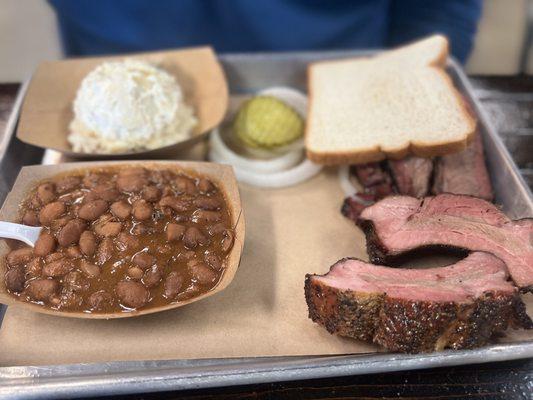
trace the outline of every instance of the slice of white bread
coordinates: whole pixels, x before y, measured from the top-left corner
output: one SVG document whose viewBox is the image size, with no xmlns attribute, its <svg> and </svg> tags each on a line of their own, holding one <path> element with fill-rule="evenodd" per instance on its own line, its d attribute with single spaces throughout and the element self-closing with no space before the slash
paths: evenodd
<svg viewBox="0 0 533 400">
<path fill-rule="evenodd" d="M 477 123 L 468 111 L 462 98 L 443 68 L 448 54 L 448 42 L 443 36 L 437 35 L 402 48 L 387 52 L 372 58 L 362 58 L 320 62 L 311 65 L 309 71 L 309 87 L 310 101 L 306 132 L 306 146 L 308 158 L 315 162 L 328 165 L 377 161 L 387 158 L 402 158 L 409 154 L 427 157 L 447 154 L 462 150 L 473 136 Z"/>
</svg>

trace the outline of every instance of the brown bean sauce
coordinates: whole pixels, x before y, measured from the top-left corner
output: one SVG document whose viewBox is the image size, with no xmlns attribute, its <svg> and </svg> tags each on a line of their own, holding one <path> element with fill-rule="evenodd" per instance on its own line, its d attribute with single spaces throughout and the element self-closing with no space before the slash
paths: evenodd
<svg viewBox="0 0 533 400">
<path fill-rule="evenodd" d="M 216 286 L 225 270 L 226 259 L 234 239 L 230 213 L 223 194 L 217 186 L 205 177 L 188 175 L 172 169 L 146 169 L 138 167 L 119 167 L 93 170 L 54 177 L 37 185 L 21 206 L 20 222 L 30 225 L 43 225 L 44 229 L 34 249 L 23 247 L 12 250 L 6 257 L 7 272 L 4 279 L 8 292 L 22 300 L 57 310 L 96 313 L 108 313 L 150 308 L 190 299 L 211 290 Z"/>
</svg>

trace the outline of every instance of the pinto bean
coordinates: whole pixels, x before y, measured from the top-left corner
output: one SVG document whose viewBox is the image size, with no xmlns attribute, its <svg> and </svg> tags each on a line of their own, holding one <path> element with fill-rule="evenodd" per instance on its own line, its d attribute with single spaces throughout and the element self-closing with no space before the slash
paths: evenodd
<svg viewBox="0 0 533 400">
<path fill-rule="evenodd" d="M 195 222 L 216 222 L 220 220 L 222 216 L 220 212 L 216 211 L 211 211 L 200 209 L 198 209 L 193 212 L 192 217 L 192 221 Z"/>
<path fill-rule="evenodd" d="M 139 239 L 132 235 L 125 232 L 122 232 L 118 235 L 117 240 L 117 246 L 118 244 L 120 250 L 129 250 L 137 248 L 139 245 Z"/>
<path fill-rule="evenodd" d="M 36 212 L 32 210 L 27 210 L 29 211 L 26 211 L 23 217 L 22 222 L 24 225 L 34 226 L 38 226 L 39 224 L 39 218 Z"/>
<path fill-rule="evenodd" d="M 59 284 L 56 280 L 52 279 L 32 279 L 28 284 L 26 288 L 26 292 L 30 298 L 36 301 L 49 301 L 52 296 L 56 294 L 59 288 Z"/>
<path fill-rule="evenodd" d="M 104 238 L 100 243 L 97 248 L 96 253 L 96 259 L 97 263 L 101 265 L 108 261 L 112 256 L 114 249 L 114 247 L 113 242 L 111 238 Z"/>
<path fill-rule="evenodd" d="M 51 222 L 50 226 L 52 229 L 53 230 L 58 230 L 64 226 L 70 221 L 73 219 L 71 216 L 66 216 L 62 217 Z"/>
<path fill-rule="evenodd" d="M 43 207 L 39 213 L 39 220 L 42 226 L 50 226 L 51 222 L 61 216 L 66 211 L 66 207 L 64 203 L 56 201 L 48 204 Z"/>
<path fill-rule="evenodd" d="M 143 199 L 150 202 L 154 202 L 158 201 L 161 195 L 161 194 L 160 190 L 155 186 L 152 185 L 144 187 L 141 194 L 143 198 Z"/>
<path fill-rule="evenodd" d="M 110 202 L 115 201 L 120 195 L 120 193 L 116 188 L 113 183 L 108 182 L 106 183 L 102 183 L 95 186 L 93 190 L 96 195 L 101 199 Z"/>
<path fill-rule="evenodd" d="M 204 178 L 200 178 L 197 183 L 197 186 L 201 193 L 207 194 L 215 190 L 215 187 L 212 182 L 208 179 Z"/>
<path fill-rule="evenodd" d="M 127 275 L 131 278 L 135 280 L 139 280 L 143 277 L 144 273 L 144 271 L 140 268 L 136 266 L 132 266 L 134 267 L 130 267 L 127 271 Z"/>
<path fill-rule="evenodd" d="M 185 231 L 185 226 L 173 223 L 169 223 L 166 228 L 166 237 L 168 242 L 176 241 L 180 240 L 183 236 Z"/>
<path fill-rule="evenodd" d="M 24 288 L 25 280 L 25 272 L 23 267 L 17 267 L 8 270 L 5 274 L 5 285 L 8 290 L 12 292 L 17 293 L 21 292 Z"/>
<path fill-rule="evenodd" d="M 82 178 L 83 186 L 90 189 L 93 188 L 102 182 L 105 182 L 105 176 L 101 175 L 97 173 L 89 173 Z"/>
<path fill-rule="evenodd" d="M 193 180 L 184 176 L 177 176 L 173 181 L 174 186 L 178 192 L 179 193 L 183 193 L 191 195 L 196 194 L 198 190 L 197 189 L 195 184 Z"/>
<path fill-rule="evenodd" d="M 45 257 L 44 261 L 47 263 L 52 263 L 50 262 L 56 261 L 60 259 L 64 258 L 64 256 L 62 253 L 58 252 L 55 252 Z"/>
<path fill-rule="evenodd" d="M 131 168 L 129 169 L 125 169 L 120 171 L 117 179 L 117 186 L 120 191 L 127 192 L 138 192 L 142 190 L 148 183 L 146 176 L 146 171 L 142 168 Z"/>
<path fill-rule="evenodd" d="M 34 249 L 34 254 L 37 256 L 46 256 L 54 251 L 56 246 L 56 241 L 53 235 L 46 233 L 41 233 L 38 239 L 35 244 Z"/>
<path fill-rule="evenodd" d="M 58 180 L 56 183 L 56 191 L 61 194 L 63 194 L 72 190 L 79 186 L 81 183 L 81 179 L 80 177 L 72 176 L 68 176 Z"/>
<path fill-rule="evenodd" d="M 177 212 L 183 212 L 188 210 L 190 206 L 188 202 L 185 201 L 174 196 L 164 196 L 159 202 L 159 206 L 162 208 L 168 207 L 172 209 Z"/>
<path fill-rule="evenodd" d="M 204 210 L 208 210 L 212 211 L 220 209 L 221 205 L 222 205 L 220 201 L 214 198 L 204 197 L 200 197 L 193 200 L 193 205 Z"/>
<path fill-rule="evenodd" d="M 100 275 L 101 271 L 99 267 L 96 265 L 88 262 L 84 260 L 81 260 L 79 267 L 79 268 L 83 274 L 90 278 L 92 278 Z"/>
<path fill-rule="evenodd" d="M 79 242 L 79 246 L 82 253 L 87 256 L 91 256 L 95 253 L 96 249 L 96 238 L 93 232 L 86 230 L 81 234 Z"/>
<path fill-rule="evenodd" d="M 78 243 L 81 235 L 86 228 L 86 223 L 79 219 L 73 219 L 67 223 L 64 227 L 62 227 L 57 236 L 57 238 L 59 245 L 65 247 L 71 244 Z"/>
<path fill-rule="evenodd" d="M 165 280 L 164 285 L 164 296 L 168 299 L 174 299 L 178 295 L 183 284 L 184 278 L 175 271 L 169 273 Z"/>
<path fill-rule="evenodd" d="M 219 271 L 222 270 L 223 266 L 222 262 L 219 257 L 215 254 L 211 253 L 209 253 L 204 256 L 206 262 L 209 266 L 215 270 Z"/>
<path fill-rule="evenodd" d="M 33 278 L 41 276 L 42 268 L 42 259 L 38 257 L 32 260 L 26 264 L 26 274 L 29 278 Z"/>
<path fill-rule="evenodd" d="M 119 222 L 106 222 L 102 224 L 95 225 L 94 230 L 97 235 L 105 237 L 114 237 L 118 235 L 121 231 L 122 229 L 122 224 Z"/>
<path fill-rule="evenodd" d="M 83 197 L 82 204 L 88 204 L 96 200 L 101 200 L 96 192 L 92 191 L 88 192 L 86 192 Z"/>
<path fill-rule="evenodd" d="M 75 245 L 67 248 L 65 252 L 67 257 L 74 259 L 82 257 L 82 253 L 80 250 L 79 246 Z"/>
<path fill-rule="evenodd" d="M 181 252 L 175 257 L 177 261 L 182 262 L 190 260 L 194 258 L 196 254 L 195 253 L 194 251 L 190 250 L 186 250 Z"/>
<path fill-rule="evenodd" d="M 129 308 L 139 308 L 145 305 L 149 300 L 150 294 L 148 290 L 140 283 L 133 281 L 121 281 L 116 285 L 115 290 L 117 295 L 120 300 L 121 304 Z"/>
<path fill-rule="evenodd" d="M 29 247 L 24 247 L 19 249 L 13 250 L 8 253 L 6 257 L 6 261 L 9 266 L 19 265 L 28 263 L 33 257 L 33 249 Z"/>
<path fill-rule="evenodd" d="M 133 205 L 133 215 L 137 220 L 142 221 L 150 219 L 152 215 L 153 210 L 151 205 L 145 200 L 144 199 L 140 199 L 140 200 L 135 201 Z"/>
<path fill-rule="evenodd" d="M 92 310 L 101 310 L 109 306 L 113 303 L 113 299 L 112 295 L 105 291 L 101 290 L 90 295 L 88 299 L 88 303 Z"/>
<path fill-rule="evenodd" d="M 150 171 L 149 176 L 150 181 L 157 184 L 163 184 L 168 183 L 169 179 L 169 175 L 168 175 L 167 171 L 163 171 L 155 170 L 154 171 Z"/>
<path fill-rule="evenodd" d="M 110 209 L 113 214 L 114 215 L 118 218 L 123 220 L 127 218 L 131 215 L 132 210 L 132 206 L 125 201 L 117 201 L 112 204 Z"/>
<path fill-rule="evenodd" d="M 160 270 L 157 265 L 153 265 L 150 269 L 146 270 L 142 279 L 142 281 L 147 288 L 151 288 L 157 286 L 161 280 L 162 278 L 162 274 Z"/>
<path fill-rule="evenodd" d="M 231 249 L 233 245 L 234 241 L 234 234 L 232 230 L 228 229 L 224 231 L 223 236 L 221 243 L 221 248 L 224 253 L 228 253 Z"/>
<path fill-rule="evenodd" d="M 193 249 L 200 245 L 200 246 L 208 244 L 209 240 L 197 227 L 190 227 L 186 229 L 183 238 L 183 242 L 188 249 Z"/>
<path fill-rule="evenodd" d="M 217 223 L 209 227 L 208 230 L 209 235 L 214 236 L 218 234 L 223 233 L 226 229 L 224 223 L 220 222 L 221 223 Z"/>
<path fill-rule="evenodd" d="M 134 255 L 132 259 L 133 264 L 143 269 L 146 269 L 153 265 L 156 261 L 156 258 L 150 254 L 149 254 L 145 252 L 141 252 Z"/>
<path fill-rule="evenodd" d="M 191 260 L 193 261 L 188 263 L 188 270 L 194 280 L 201 284 L 208 284 L 213 282 L 217 279 L 217 274 L 203 262 L 196 260 Z"/>
<path fill-rule="evenodd" d="M 48 277 L 57 277 L 62 276 L 66 274 L 71 271 L 74 267 L 73 262 L 66 258 L 63 258 L 56 261 L 49 263 L 45 264 L 42 270 L 42 275 Z"/>
<path fill-rule="evenodd" d="M 49 203 L 53 201 L 57 198 L 55 190 L 55 186 L 53 183 L 47 182 L 49 183 L 44 183 L 38 186 L 37 191 L 37 195 L 40 201 L 43 205 Z"/>
<path fill-rule="evenodd" d="M 88 221 L 92 221 L 98 218 L 107 211 L 108 207 L 108 203 L 104 200 L 98 199 L 82 205 L 78 212 L 78 216 L 83 219 Z"/>
</svg>

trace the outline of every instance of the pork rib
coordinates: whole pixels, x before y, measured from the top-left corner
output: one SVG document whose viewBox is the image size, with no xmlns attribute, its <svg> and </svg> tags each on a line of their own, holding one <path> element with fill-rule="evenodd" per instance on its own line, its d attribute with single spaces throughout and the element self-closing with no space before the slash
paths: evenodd
<svg viewBox="0 0 533 400">
<path fill-rule="evenodd" d="M 421 270 L 392 268 L 374 265 L 355 259 L 343 259 L 334 264 L 326 275 L 306 275 L 305 292 L 310 318 L 327 329 L 330 333 L 376 343 L 390 350 L 411 353 L 441 350 L 445 348 L 459 349 L 476 347 L 487 343 L 492 338 L 503 333 L 508 327 L 519 328 L 532 328 L 532 323 L 525 311 L 525 307 L 516 289 L 507 279 L 507 271 L 502 261 L 487 253 L 475 252 L 452 266 Z"/>
<path fill-rule="evenodd" d="M 494 205 L 481 199 L 463 195 L 442 194 L 437 196 L 420 199 L 404 196 L 395 196 L 386 198 L 365 209 L 361 214 L 360 223 L 367 235 L 367 247 L 371 260 L 376 263 L 385 263 L 402 253 L 426 246 L 445 246 L 492 253 L 505 263 L 514 282 L 523 291 L 533 291 L 533 218 L 512 221 Z"/>
</svg>

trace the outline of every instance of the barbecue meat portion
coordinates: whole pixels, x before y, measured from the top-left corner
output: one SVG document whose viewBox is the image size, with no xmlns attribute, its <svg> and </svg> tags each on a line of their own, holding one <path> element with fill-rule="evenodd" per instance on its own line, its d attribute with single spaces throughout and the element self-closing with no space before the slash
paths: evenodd
<svg viewBox="0 0 533 400">
<path fill-rule="evenodd" d="M 413 156 L 409 156 L 401 160 L 389 160 L 388 164 L 391 174 L 396 186 L 398 193 L 415 197 L 425 197 L 428 193 L 431 177 L 433 170 L 433 163 L 431 159 Z"/>
<path fill-rule="evenodd" d="M 473 141 L 464 151 L 448 155 L 437 159 L 435 169 L 435 176 L 432 190 L 434 194 L 445 193 L 464 194 L 482 198 L 486 200 L 492 201 L 493 197 L 492 187 L 487 169 L 485 163 L 482 139 L 480 134 L 476 133 Z M 420 197 L 413 194 L 409 194 L 418 197 Z"/>
<path fill-rule="evenodd" d="M 305 292 L 310 318 L 327 329 L 331 333 L 376 343 L 390 350 L 411 353 L 433 351 L 448 348 L 456 349 L 471 348 L 485 344 L 492 338 L 502 334 L 508 327 L 519 328 L 531 328 L 532 324 L 526 312 L 517 290 L 507 279 L 507 272 L 503 262 L 488 253 L 474 252 L 464 259 L 450 266 L 430 269 L 401 269 L 378 266 L 355 259 L 343 259 L 334 264 L 326 275 L 306 275 Z"/>
<path fill-rule="evenodd" d="M 484 200 L 464 195 L 443 194 L 422 199 L 405 196 L 395 196 L 384 199 L 365 209 L 361 214 L 360 223 L 367 235 L 367 248 L 372 261 L 378 263 L 384 263 L 404 252 L 427 246 L 446 246 L 466 249 L 473 251 L 485 251 L 493 254 L 502 260 L 506 265 L 512 278 L 517 286 L 524 291 L 533 291 L 533 218 L 512 221 L 494 205 Z"/>
</svg>

